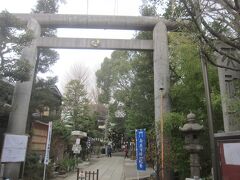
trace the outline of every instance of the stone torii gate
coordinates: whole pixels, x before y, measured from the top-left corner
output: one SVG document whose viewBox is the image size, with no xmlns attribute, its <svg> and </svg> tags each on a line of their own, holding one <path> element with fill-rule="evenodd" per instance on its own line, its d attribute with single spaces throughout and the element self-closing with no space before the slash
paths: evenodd
<svg viewBox="0 0 240 180">
<path fill-rule="evenodd" d="M 170 110 L 169 99 L 169 71 L 168 48 L 167 31 L 172 30 L 176 28 L 176 23 L 168 21 L 162 18 L 154 17 L 115 16 L 106 16 L 84 15 L 73 15 L 51 14 L 13 14 L 24 23 L 34 32 L 34 38 L 30 46 L 25 48 L 22 55 L 22 59 L 27 59 L 33 68 L 30 74 L 30 80 L 25 82 L 17 82 L 15 87 L 12 106 L 12 111 L 10 115 L 7 132 L 20 135 L 25 134 L 28 112 L 28 108 L 31 95 L 35 67 L 37 63 L 37 50 L 39 47 L 50 48 L 81 49 L 102 49 L 125 50 L 142 50 L 153 51 L 154 55 L 153 59 L 154 67 L 154 90 L 155 112 L 155 124 L 160 121 L 161 114 Z M 108 29 L 131 30 L 153 31 L 153 40 L 132 40 L 110 39 L 75 38 L 44 37 L 40 37 L 41 27 L 58 28 L 75 28 L 98 29 Z M 20 163 L 14 163 L 12 164 L 8 164 L 4 174 L 12 179 L 16 179 L 18 178 Z M 163 108 L 161 113 L 160 102 L 160 89 L 163 89 L 163 97 L 162 102 Z M 158 129 L 156 125 L 156 131 L 159 137 Z"/>
</svg>

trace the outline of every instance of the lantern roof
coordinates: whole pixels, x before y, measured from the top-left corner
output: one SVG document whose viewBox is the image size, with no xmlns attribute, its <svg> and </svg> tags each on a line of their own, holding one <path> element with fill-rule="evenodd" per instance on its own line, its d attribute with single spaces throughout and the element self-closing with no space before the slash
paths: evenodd
<svg viewBox="0 0 240 180">
<path fill-rule="evenodd" d="M 194 113 L 190 112 L 187 116 L 187 123 L 182 126 L 184 127 L 179 127 L 180 131 L 187 133 L 193 132 L 197 132 L 202 130 L 203 128 L 203 126 L 196 122 L 196 115 Z"/>
</svg>

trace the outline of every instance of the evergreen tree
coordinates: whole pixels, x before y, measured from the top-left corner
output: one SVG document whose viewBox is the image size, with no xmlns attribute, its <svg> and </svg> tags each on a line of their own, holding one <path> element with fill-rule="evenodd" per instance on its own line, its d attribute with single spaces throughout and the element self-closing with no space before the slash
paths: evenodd
<svg viewBox="0 0 240 180">
<path fill-rule="evenodd" d="M 85 88 L 83 83 L 81 83 L 81 81 L 74 79 L 76 80 L 72 80 L 66 85 L 63 100 L 63 111 L 64 121 L 72 125 L 74 130 L 79 130 L 84 131 L 92 129 L 93 125 L 94 125 L 93 120 L 91 120 L 89 113 L 89 101 L 87 97 L 87 92 Z"/>
<path fill-rule="evenodd" d="M 47 48 L 39 48 L 38 51 L 38 61 L 37 72 L 45 73 L 45 72 L 49 71 L 49 69 L 59 58 L 59 54 L 55 50 Z M 32 8 L 32 12 L 35 13 L 48 13 L 53 14 L 58 12 L 59 7 L 59 3 L 63 2 L 64 1 L 56 0 L 38 0 L 37 3 L 37 4 L 33 10 Z M 42 28 L 41 31 L 41 36 L 44 37 L 55 37 L 57 32 L 56 29 L 50 28 Z"/>
<path fill-rule="evenodd" d="M 12 15 L 6 11 L 2 11 L 0 14 L 0 95 L 0 115 L 4 113 L 8 114 L 10 110 L 10 106 L 6 106 L 6 103 L 11 104 L 11 96 L 13 92 L 13 87 L 10 83 L 16 81 L 27 81 L 29 78 L 29 73 L 31 70 L 31 66 L 28 61 L 29 60 L 23 59 L 19 59 L 22 53 L 25 46 L 29 45 L 32 40 L 32 32 L 28 30 L 26 26 L 22 25 L 20 21 Z"/>
<path fill-rule="evenodd" d="M 41 119 L 46 121 L 53 120 L 59 120 L 60 118 L 60 110 L 61 104 L 62 98 L 61 100 L 60 94 L 55 94 L 59 92 L 57 92 L 55 91 L 57 87 L 56 86 L 57 78 L 55 77 L 49 77 L 45 80 L 46 79 L 37 78 L 37 79 L 33 86 L 34 91 L 32 91 L 32 94 L 29 109 L 29 114 L 31 115 L 37 111 L 41 114 L 46 110 L 43 109 L 47 107 L 49 110 L 49 112 L 54 112 L 59 113 L 52 116 L 51 117 L 51 113 L 47 118 L 49 119 Z"/>
<path fill-rule="evenodd" d="M 38 76 L 38 73 L 45 73 L 49 71 L 51 66 L 58 60 L 59 56 L 59 54 L 54 50 L 47 48 L 38 48 L 38 56 L 36 72 L 36 77 L 35 81 L 33 85 L 32 94 L 29 109 L 29 115 L 31 116 L 36 110 L 41 111 L 42 111 L 45 106 L 47 106 L 52 109 L 58 107 L 62 104 L 59 104 L 59 99 L 55 98 L 51 91 L 51 88 L 54 87 L 57 81 L 57 77 L 47 77 L 47 79 L 44 79 Z M 33 14 L 34 13 L 56 13 L 58 12 L 59 4 L 61 1 L 57 0 L 38 0 L 36 5 L 34 9 L 32 9 Z M 41 36 L 44 37 L 52 37 L 56 36 L 56 29 L 48 28 L 41 28 Z M 55 107 L 53 106 L 56 105 Z"/>
<path fill-rule="evenodd" d="M 29 73 L 31 69 L 31 67 L 27 60 L 22 59 L 20 61 L 20 57 L 25 46 L 29 45 L 32 39 L 32 35 L 31 31 L 28 31 L 26 26 L 23 26 L 19 20 L 12 15 L 6 11 L 4 11 L 0 13 L 0 79 L 1 81 L 3 77 L 4 78 L 10 81 L 25 81 L 29 79 Z"/>
</svg>

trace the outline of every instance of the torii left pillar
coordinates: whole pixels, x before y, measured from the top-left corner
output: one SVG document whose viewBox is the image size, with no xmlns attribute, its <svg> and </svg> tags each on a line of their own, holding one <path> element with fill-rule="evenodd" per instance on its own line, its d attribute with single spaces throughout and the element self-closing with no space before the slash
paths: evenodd
<svg viewBox="0 0 240 180">
<path fill-rule="evenodd" d="M 39 24 L 36 20 L 32 18 L 28 22 L 27 26 L 33 33 L 34 38 L 29 47 L 24 48 L 23 53 L 20 59 L 24 59 L 28 61 L 32 68 L 30 74 L 29 73 L 30 79 L 27 81 L 21 82 L 17 82 L 15 86 L 13 99 L 12 102 L 12 110 L 10 114 L 8 125 L 7 132 L 8 133 L 20 135 L 25 135 L 26 133 L 26 128 L 28 113 L 28 108 L 30 100 L 35 71 L 37 59 L 37 38 L 40 37 L 41 29 Z M 4 169 L 4 177 L 8 177 L 12 180 L 17 180 L 19 179 L 20 167 L 21 163 L 7 163 Z"/>
</svg>

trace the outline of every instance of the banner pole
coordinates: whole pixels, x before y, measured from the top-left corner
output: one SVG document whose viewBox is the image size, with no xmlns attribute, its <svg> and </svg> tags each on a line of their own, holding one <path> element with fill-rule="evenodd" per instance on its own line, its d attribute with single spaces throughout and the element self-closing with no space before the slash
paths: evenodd
<svg viewBox="0 0 240 180">
<path fill-rule="evenodd" d="M 43 180 L 45 180 L 46 174 L 46 164 L 44 164 L 44 169 Z"/>
<path fill-rule="evenodd" d="M 45 180 L 46 174 L 46 168 L 49 162 L 50 148 L 51 141 L 52 131 L 52 124 L 51 120 L 48 124 L 48 133 L 46 145 L 46 148 L 44 160 L 44 167 L 43 180 Z"/>
<path fill-rule="evenodd" d="M 160 88 L 160 114 L 161 112 L 160 117 L 160 132 L 161 148 L 161 176 L 162 180 L 164 180 L 164 133 L 163 135 L 164 127 L 163 112 L 163 88 Z"/>
</svg>

